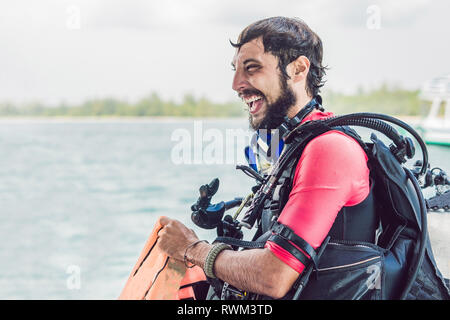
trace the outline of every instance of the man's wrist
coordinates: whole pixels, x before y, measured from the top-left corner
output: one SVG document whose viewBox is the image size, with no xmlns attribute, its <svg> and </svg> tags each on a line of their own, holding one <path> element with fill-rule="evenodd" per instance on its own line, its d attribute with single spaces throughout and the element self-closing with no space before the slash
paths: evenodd
<svg viewBox="0 0 450 320">
<path fill-rule="evenodd" d="M 202 268 L 203 270 L 205 260 L 208 253 L 212 247 L 212 245 L 211 245 L 206 242 L 200 242 L 186 252 L 186 260 Z"/>
<path fill-rule="evenodd" d="M 210 243 L 206 240 L 198 239 L 187 246 L 184 252 L 183 259 L 184 263 L 187 268 L 191 268 L 196 265 L 194 264 L 190 261 L 189 260 L 187 257 L 188 250 L 194 247 L 199 243 L 203 242 Z M 188 265 L 188 262 L 190 262 L 193 264 L 192 265 Z"/>
</svg>

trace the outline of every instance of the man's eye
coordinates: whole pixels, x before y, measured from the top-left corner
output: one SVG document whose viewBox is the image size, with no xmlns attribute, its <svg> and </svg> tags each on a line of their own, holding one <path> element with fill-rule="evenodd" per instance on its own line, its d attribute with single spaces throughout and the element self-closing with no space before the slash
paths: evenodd
<svg viewBox="0 0 450 320">
<path fill-rule="evenodd" d="M 253 71 L 257 69 L 258 68 L 260 67 L 257 65 L 250 65 L 246 67 L 246 70 L 249 71 Z"/>
</svg>

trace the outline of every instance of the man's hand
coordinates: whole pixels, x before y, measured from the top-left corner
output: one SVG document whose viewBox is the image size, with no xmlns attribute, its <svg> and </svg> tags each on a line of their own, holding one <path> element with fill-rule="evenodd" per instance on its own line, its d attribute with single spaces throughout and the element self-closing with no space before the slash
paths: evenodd
<svg viewBox="0 0 450 320">
<path fill-rule="evenodd" d="M 161 217 L 160 222 L 164 227 L 157 233 L 159 237 L 157 242 L 162 251 L 166 253 L 169 256 L 179 260 L 183 261 L 185 251 L 188 246 L 198 240 L 198 238 L 193 230 L 188 228 L 179 221 L 175 220 L 165 217 Z"/>
<path fill-rule="evenodd" d="M 239 251 L 226 250 L 221 252 L 217 258 L 214 267 L 214 272 L 217 277 L 244 291 L 253 292 L 277 298 L 283 297 L 288 291 L 299 275 L 296 271 L 276 257 L 268 248 L 263 249 L 255 249 Z M 162 217 L 159 222 L 164 226 L 159 232 L 158 244 L 163 252 L 169 256 L 181 261 L 183 261 L 186 248 L 191 244 L 198 240 L 198 238 L 193 230 L 189 229 L 180 222 L 166 217 Z M 204 261 L 212 245 L 205 243 L 200 243 L 188 250 L 187 256 L 187 260 L 203 268 Z"/>
</svg>

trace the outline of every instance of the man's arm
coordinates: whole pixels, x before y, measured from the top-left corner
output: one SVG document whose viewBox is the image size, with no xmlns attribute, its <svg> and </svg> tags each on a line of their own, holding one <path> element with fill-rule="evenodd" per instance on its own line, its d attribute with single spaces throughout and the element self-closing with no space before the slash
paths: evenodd
<svg viewBox="0 0 450 320">
<path fill-rule="evenodd" d="M 281 298 L 288 292 L 300 274 L 280 260 L 269 249 L 265 248 L 239 251 L 227 250 L 221 252 L 217 258 L 214 265 L 214 272 L 217 277 L 237 288 L 246 291 L 266 295 L 275 298 Z M 161 249 L 170 256 L 179 260 L 183 260 L 186 248 L 198 239 L 193 231 L 185 227 L 181 222 L 167 218 L 162 218 L 161 223 L 165 226 L 159 233 L 158 243 Z M 202 242 L 188 249 L 186 254 L 187 260 L 203 268 L 206 257 L 212 245 Z"/>
<path fill-rule="evenodd" d="M 367 166 L 367 156 L 362 148 L 354 139 L 339 131 L 333 130 L 314 138 L 305 148 L 297 165 L 289 198 L 277 221 L 288 227 L 298 236 L 304 240 L 315 249 L 319 247 L 331 229 L 339 212 L 343 206 L 354 206 L 363 201 L 369 193 L 370 187 L 369 170 Z M 304 265 L 290 253 L 277 244 L 268 240 L 265 247 L 270 249 L 279 259 L 300 273 L 304 271 Z"/>
</svg>

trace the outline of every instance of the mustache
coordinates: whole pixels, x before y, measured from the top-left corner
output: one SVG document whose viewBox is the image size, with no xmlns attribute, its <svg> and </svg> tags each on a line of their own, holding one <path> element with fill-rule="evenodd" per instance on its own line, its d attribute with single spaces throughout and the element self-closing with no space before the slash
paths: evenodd
<svg viewBox="0 0 450 320">
<path fill-rule="evenodd" d="M 241 100 L 243 96 L 250 95 L 259 95 L 265 98 L 265 95 L 260 91 L 256 89 L 245 89 L 240 93 L 238 95 Z"/>
</svg>

